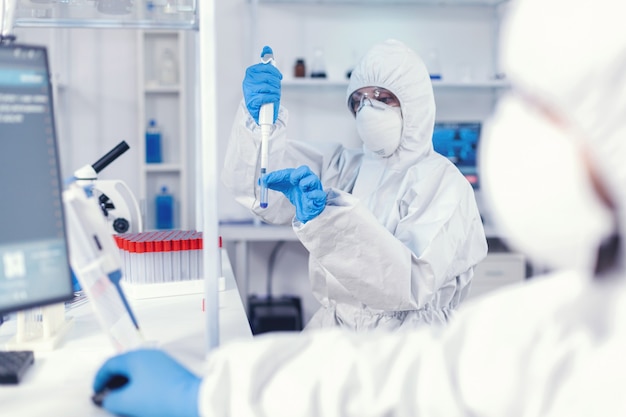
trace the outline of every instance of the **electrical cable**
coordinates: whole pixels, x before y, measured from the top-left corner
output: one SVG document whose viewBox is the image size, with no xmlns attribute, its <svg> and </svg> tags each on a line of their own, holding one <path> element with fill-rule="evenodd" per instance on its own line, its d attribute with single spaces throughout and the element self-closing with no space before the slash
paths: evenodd
<svg viewBox="0 0 626 417">
<path fill-rule="evenodd" d="M 276 257 L 278 253 L 281 248 L 285 243 L 285 241 L 279 241 L 275 246 L 272 251 L 269 257 L 268 262 L 267 277 L 266 296 L 269 301 L 272 297 L 272 283 Z"/>
</svg>

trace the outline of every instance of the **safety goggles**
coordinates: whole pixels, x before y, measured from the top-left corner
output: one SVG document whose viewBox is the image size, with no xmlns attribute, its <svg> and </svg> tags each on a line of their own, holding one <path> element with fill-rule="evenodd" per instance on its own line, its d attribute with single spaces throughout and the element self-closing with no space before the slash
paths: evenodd
<svg viewBox="0 0 626 417">
<path fill-rule="evenodd" d="M 349 96 L 348 104 L 350 109 L 354 115 L 367 103 L 374 105 L 378 102 L 386 104 L 387 106 L 400 107 L 400 102 L 394 94 L 384 88 L 376 87 L 364 87 L 357 90 Z"/>
</svg>

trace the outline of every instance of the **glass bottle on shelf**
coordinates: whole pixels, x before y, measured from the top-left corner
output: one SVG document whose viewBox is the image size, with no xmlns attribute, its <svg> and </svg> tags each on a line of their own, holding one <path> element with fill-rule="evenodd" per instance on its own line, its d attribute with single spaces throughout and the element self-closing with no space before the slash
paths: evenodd
<svg viewBox="0 0 626 417">
<path fill-rule="evenodd" d="M 442 80 L 442 73 L 438 50 L 436 49 L 431 49 L 428 53 L 426 57 L 425 63 L 427 67 L 431 80 Z"/>
<path fill-rule="evenodd" d="M 322 49 L 318 48 L 315 51 L 311 69 L 311 75 L 310 73 L 311 78 L 326 78 L 327 76 L 325 67 L 324 56 Z"/>
<path fill-rule="evenodd" d="M 304 59 L 300 58 L 298 58 L 294 67 L 294 77 L 297 78 L 301 78 L 306 76 L 306 68 Z"/>
<path fill-rule="evenodd" d="M 159 64 L 159 83 L 162 85 L 172 85 L 178 83 L 178 77 L 177 64 L 174 53 L 171 49 L 167 48 L 163 50 L 161 58 Z"/>
</svg>

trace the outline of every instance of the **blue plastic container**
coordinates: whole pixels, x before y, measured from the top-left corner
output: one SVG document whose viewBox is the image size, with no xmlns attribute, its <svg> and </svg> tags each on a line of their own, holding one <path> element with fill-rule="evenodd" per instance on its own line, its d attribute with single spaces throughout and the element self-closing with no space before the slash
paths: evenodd
<svg viewBox="0 0 626 417">
<path fill-rule="evenodd" d="M 169 193 L 167 187 L 163 186 L 161 189 L 161 193 L 156 197 L 156 229 L 172 229 L 174 226 L 174 200 L 173 196 Z"/>
<path fill-rule="evenodd" d="M 148 126 L 146 130 L 146 163 L 162 163 L 162 150 L 161 141 L 162 137 L 160 129 L 157 125 L 156 120 L 150 119 Z"/>
</svg>

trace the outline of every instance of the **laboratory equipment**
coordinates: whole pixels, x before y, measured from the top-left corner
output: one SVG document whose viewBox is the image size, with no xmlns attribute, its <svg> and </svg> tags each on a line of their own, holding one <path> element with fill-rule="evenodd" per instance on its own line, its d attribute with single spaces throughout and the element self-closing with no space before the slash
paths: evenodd
<svg viewBox="0 0 626 417">
<path fill-rule="evenodd" d="M 475 189 L 480 188 L 476 159 L 476 155 L 480 137 L 482 124 L 479 122 L 437 122 L 434 127 L 433 136 L 433 144 L 435 151 L 446 157 L 459 168 L 460 171 Z"/>
<path fill-rule="evenodd" d="M 61 196 L 62 183 L 55 132 L 52 93 L 46 48 L 42 47 L 7 43 L 0 46 L 0 128 L 2 139 L 0 143 L 0 185 L 3 200 L 0 206 L 0 315 L 16 311 L 16 334 L 4 348 L 11 350 L 53 349 L 72 325 L 72 321 L 65 318 L 63 302 L 74 297 L 65 229 L 65 220 Z M 3 357 L 7 352 L 0 352 Z"/>
<path fill-rule="evenodd" d="M 264 297 L 253 294 L 248 297 L 248 315 L 251 329 L 254 335 L 273 331 L 300 331 L 303 327 L 302 307 L 300 298 L 292 295 L 274 295 L 272 287 L 277 254 L 284 245 L 286 241 L 279 241 L 273 249 L 268 260 L 267 273 L 266 293 Z"/>
<path fill-rule="evenodd" d="M 317 48 L 314 53 L 314 56 L 311 69 L 311 75 L 310 73 L 311 78 L 326 78 L 327 76 L 324 59 L 324 54 L 322 48 Z"/>
<path fill-rule="evenodd" d="M 104 399 L 108 394 L 108 393 L 125 385 L 129 382 L 128 377 L 119 374 L 115 374 L 107 380 L 102 389 L 98 390 L 92 397 L 92 400 L 96 406 L 102 407 Z"/>
<path fill-rule="evenodd" d="M 14 41 L 15 37 L 12 31 L 14 24 L 14 20 L 16 9 L 17 1 L 11 1 L 3 0 L 0 5 L 0 43 L 4 43 L 8 44 Z"/>
<path fill-rule="evenodd" d="M 5 352 L 0 356 L 0 384 L 14 384 L 19 383 L 24 374 L 34 362 L 34 355 L 32 351 L 11 351 Z"/>
<path fill-rule="evenodd" d="M 157 230 L 138 233 L 131 233 L 116 235 L 115 239 L 123 264 L 124 278 L 122 282 L 125 293 L 132 299 L 140 299 L 162 297 L 167 297 L 175 295 L 202 293 L 204 288 L 204 282 L 202 278 L 203 265 L 202 252 L 202 233 L 194 230 Z"/>
<path fill-rule="evenodd" d="M 268 171 L 269 138 L 271 131 L 271 126 L 273 125 L 274 109 L 274 103 L 266 103 L 261 106 L 259 114 L 259 124 L 261 128 L 261 154 L 260 177 L 261 179 Z M 261 180 L 260 188 L 261 192 L 260 201 L 260 208 L 267 208 L 268 204 L 268 190 L 266 185 Z M 263 51 L 262 60 L 263 64 L 274 64 L 274 59 L 272 50 L 266 47 Z"/>
<path fill-rule="evenodd" d="M 130 14 L 133 10 L 133 4 L 132 0 L 98 0 L 96 3 L 96 7 L 99 12 L 104 14 L 115 15 L 123 15 Z"/>
<path fill-rule="evenodd" d="M 93 191 L 98 199 L 102 212 L 115 233 L 138 232 L 143 229 L 141 213 L 137 202 L 132 192 L 126 184 L 126 183 L 120 180 L 98 180 L 98 174 L 111 163 L 129 149 L 128 143 L 122 141 L 111 150 L 92 165 L 86 165 L 82 167 L 74 172 L 74 178 L 79 181 L 82 185 L 93 185 Z"/>
<path fill-rule="evenodd" d="M 146 163 L 162 163 L 162 136 L 161 131 L 155 119 L 150 119 L 147 126 L 145 135 L 146 157 Z"/>
<path fill-rule="evenodd" d="M 42 47 L 12 44 L 0 46 L 0 125 L 4 140 L 0 144 L 7 149 L 0 150 L 0 180 L 5 200 L 0 207 L 0 313 L 16 312 L 16 335 L 4 347 L 13 351 L 49 350 L 56 347 L 73 322 L 65 317 L 64 301 L 72 299 L 74 292 L 71 270 L 75 273 L 83 289 L 90 288 L 85 278 L 97 276 L 99 283 L 97 296 L 91 299 L 94 308 L 109 317 L 120 312 L 115 323 L 106 328 L 119 349 L 137 347 L 143 342 L 119 293 L 109 291 L 115 288 L 115 264 L 109 256 L 113 239 L 91 187 L 84 188 L 81 181 L 76 180 L 63 193 L 54 122 L 53 101 L 46 49 Z M 66 204 L 68 193 L 78 201 L 89 201 L 88 205 Z M 106 165 L 107 161 L 100 161 L 91 168 L 94 172 Z"/>
<path fill-rule="evenodd" d="M 178 65 L 175 58 L 174 52 L 170 48 L 165 48 L 162 53 L 161 59 L 159 65 L 160 65 L 159 72 L 159 83 L 162 85 L 173 85 L 178 83 L 178 71 L 177 69 Z"/>
<path fill-rule="evenodd" d="M 441 65 L 439 57 L 439 53 L 437 49 L 431 49 L 425 57 L 425 61 L 429 74 L 431 80 L 442 80 L 442 72 Z"/>
<path fill-rule="evenodd" d="M 143 337 L 139 331 L 139 325 L 127 300 L 120 283 L 123 275 L 121 258 L 112 234 L 108 230 L 106 221 L 100 210 L 90 186 L 83 186 L 77 180 L 69 185 L 63 193 L 64 206 L 67 213 L 71 265 L 74 272 L 92 305 L 103 329 L 107 332 L 118 352 L 143 345 Z"/>
</svg>

